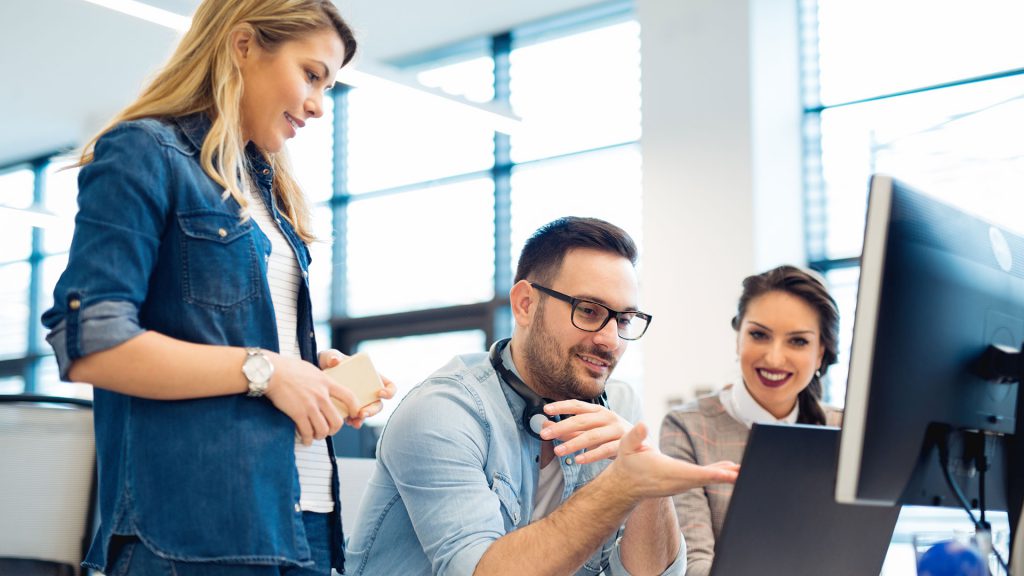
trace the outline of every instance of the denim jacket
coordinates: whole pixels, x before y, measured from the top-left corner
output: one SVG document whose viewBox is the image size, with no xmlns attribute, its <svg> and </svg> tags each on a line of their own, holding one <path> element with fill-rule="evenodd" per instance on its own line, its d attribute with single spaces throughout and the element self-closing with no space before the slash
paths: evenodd
<svg viewBox="0 0 1024 576">
<path fill-rule="evenodd" d="M 348 570 L 355 576 L 471 575 L 489 546 L 497 539 L 530 523 L 538 480 L 541 441 L 524 431 L 520 417 L 526 403 L 498 378 L 485 353 L 459 356 L 408 393 L 391 417 L 379 439 L 377 464 L 360 506 L 359 521 L 346 549 Z M 579 570 L 577 576 L 604 574 L 618 576 L 627 574 L 619 556 L 620 526 Z M 575 453 L 557 460 L 565 479 L 562 503 L 605 469 L 609 461 L 580 465 L 575 462 Z M 629 386 L 612 380 L 607 386 L 609 406 L 628 421 L 636 422 L 640 415 L 639 401 Z M 665 574 L 680 575 L 685 569 L 685 545 L 681 546 L 678 556 Z M 513 366 L 507 347 L 504 351 L 506 366 Z"/>
<path fill-rule="evenodd" d="M 240 218 L 240 206 L 200 168 L 199 152 L 211 123 L 203 114 L 163 120 L 145 119 L 121 123 L 97 141 L 94 160 L 79 173 L 79 210 L 68 265 L 55 288 L 53 307 L 42 316 L 63 378 L 78 358 L 116 346 L 148 330 L 193 343 L 257 347 L 278 351 L 278 334 L 265 270 L 272 244 L 252 221 Z M 136 535 L 158 555 L 175 560 L 281 565 L 309 565 L 311 561 L 299 506 L 300 488 L 294 457 L 295 424 L 267 399 L 237 395 L 174 401 L 144 399 L 97 388 L 94 397 L 101 525 L 84 564 L 102 571 L 108 568 L 108 547 L 112 535 Z M 252 146 L 247 151 L 254 181 L 294 250 L 305 279 L 310 261 L 309 251 L 271 201 L 272 168 Z M 308 282 L 301 283 L 298 298 L 298 341 L 302 359 L 317 363 Z M 342 569 L 340 506 L 335 476 L 335 566 Z"/>
</svg>

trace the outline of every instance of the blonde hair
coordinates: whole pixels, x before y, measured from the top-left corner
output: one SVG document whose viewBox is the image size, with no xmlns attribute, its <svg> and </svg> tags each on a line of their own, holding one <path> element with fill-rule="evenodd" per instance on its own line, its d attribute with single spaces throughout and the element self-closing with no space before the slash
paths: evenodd
<svg viewBox="0 0 1024 576">
<path fill-rule="evenodd" d="M 252 31 L 254 40 L 265 50 L 271 52 L 282 44 L 325 29 L 337 31 L 345 49 L 343 67 L 355 55 L 356 44 L 353 34 L 330 0 L 203 0 L 193 16 L 192 23 L 164 68 L 158 72 L 134 103 L 125 108 L 85 145 L 77 165 L 83 166 L 93 161 L 95 146 L 100 137 L 122 122 L 149 117 L 166 118 L 205 112 L 213 123 L 202 145 L 200 163 L 206 174 L 225 189 L 225 199 L 229 194 L 245 209 L 247 205 L 237 176 L 246 174 L 245 143 L 242 138 L 240 104 L 243 88 L 242 76 L 232 54 L 232 32 L 246 26 Z M 314 240 L 309 208 L 288 162 L 286 152 L 266 155 L 274 170 L 273 190 L 280 210 L 302 240 L 308 243 Z"/>
</svg>

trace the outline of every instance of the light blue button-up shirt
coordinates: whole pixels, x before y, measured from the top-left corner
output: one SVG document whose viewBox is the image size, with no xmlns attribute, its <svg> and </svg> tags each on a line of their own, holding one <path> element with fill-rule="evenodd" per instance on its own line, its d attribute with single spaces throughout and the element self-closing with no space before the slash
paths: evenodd
<svg viewBox="0 0 1024 576">
<path fill-rule="evenodd" d="M 497 539 L 531 522 L 534 497 L 538 482 L 541 441 L 526 433 L 520 421 L 525 402 L 498 378 L 485 353 L 458 356 L 411 391 L 394 412 L 380 438 L 377 466 L 363 499 L 358 520 L 346 550 L 348 573 L 357 576 L 471 575 L 489 546 Z M 622 527 L 612 533 L 576 575 L 627 575 L 618 551 Z M 565 480 L 562 502 L 604 470 L 609 461 L 578 465 L 573 454 L 558 460 Z M 614 381 L 607 384 L 609 407 L 631 423 L 640 420 L 639 400 L 628 385 Z M 685 571 L 685 545 L 681 545 L 677 558 L 664 574 L 679 575 Z M 504 354 L 507 367 L 512 365 L 507 347 Z"/>
</svg>

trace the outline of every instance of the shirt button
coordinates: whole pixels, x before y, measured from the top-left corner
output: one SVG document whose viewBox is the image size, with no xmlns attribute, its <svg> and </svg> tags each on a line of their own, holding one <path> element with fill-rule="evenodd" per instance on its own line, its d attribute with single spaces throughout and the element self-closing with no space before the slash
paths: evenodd
<svg viewBox="0 0 1024 576">
<path fill-rule="evenodd" d="M 315 339 L 315 333 L 314 331 L 310 331 L 309 334 L 309 338 L 313 339 L 314 337 Z"/>
<path fill-rule="evenodd" d="M 222 238 L 226 237 L 227 236 L 227 232 L 225 229 L 221 228 L 218 231 L 218 235 Z"/>
<path fill-rule="evenodd" d="M 571 465 L 573 462 L 572 457 L 567 457 L 565 460 L 565 464 L 567 465 Z"/>
<path fill-rule="evenodd" d="M 265 167 L 262 171 L 263 176 L 264 175 L 268 175 L 270 173 L 270 169 L 266 168 Z M 297 506 L 298 508 L 298 505 Z"/>
<path fill-rule="evenodd" d="M 72 310 L 79 310 L 81 305 L 81 304 L 80 300 L 76 298 L 69 301 L 69 308 Z"/>
<path fill-rule="evenodd" d="M 301 507 L 299 503 L 294 504 L 294 508 L 295 512 L 302 512 Z"/>
<path fill-rule="evenodd" d="M 304 270 L 302 272 L 302 276 L 304 279 L 308 279 L 308 272 Z"/>
</svg>

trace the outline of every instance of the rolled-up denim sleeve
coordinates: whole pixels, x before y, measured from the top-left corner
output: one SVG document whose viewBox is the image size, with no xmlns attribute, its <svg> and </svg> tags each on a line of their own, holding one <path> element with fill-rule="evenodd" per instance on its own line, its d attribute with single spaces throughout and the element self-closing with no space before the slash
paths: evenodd
<svg viewBox="0 0 1024 576">
<path fill-rule="evenodd" d="M 686 542 L 680 534 L 680 546 L 676 557 L 673 562 L 662 574 L 662 576 L 681 576 L 685 574 L 686 570 Z M 620 536 L 615 543 L 609 563 L 609 576 L 631 576 L 630 572 L 624 567 L 621 557 Z"/>
<path fill-rule="evenodd" d="M 81 169 L 79 176 L 78 212 L 67 266 L 55 286 L 53 307 L 43 314 L 42 322 L 49 330 L 47 340 L 54 349 L 62 380 L 66 380 L 71 364 L 80 357 L 113 347 L 143 332 L 138 311 L 146 296 L 151 272 L 156 261 L 169 205 L 167 156 L 164 148 L 146 128 L 134 123 L 115 127 L 97 142 L 93 161 Z"/>
<path fill-rule="evenodd" d="M 485 472 L 485 453 L 490 432 L 480 399 L 459 382 L 428 380 L 403 401 L 391 418 L 381 438 L 378 457 L 390 472 L 424 551 L 432 566 L 432 573 L 450 576 L 470 576 L 489 546 L 506 533 L 500 500 Z"/>
</svg>

